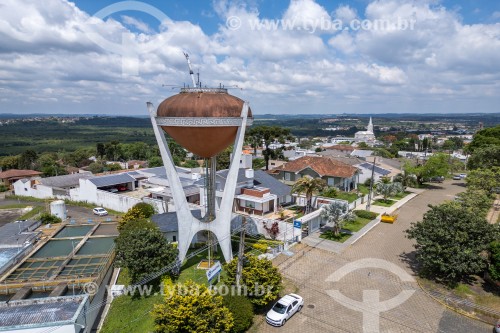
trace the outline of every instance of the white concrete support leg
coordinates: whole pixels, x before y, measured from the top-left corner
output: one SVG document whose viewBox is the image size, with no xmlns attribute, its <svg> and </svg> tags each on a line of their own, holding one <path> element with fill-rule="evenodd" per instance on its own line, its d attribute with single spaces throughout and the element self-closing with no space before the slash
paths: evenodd
<svg viewBox="0 0 500 333">
<path fill-rule="evenodd" d="M 191 235 L 191 226 L 195 223 L 199 221 L 193 217 L 186 199 L 181 182 L 174 165 L 171 153 L 168 147 L 168 143 L 161 127 L 157 125 L 156 118 L 156 114 L 152 103 L 148 103 L 147 105 L 153 127 L 154 133 L 159 145 L 159 149 L 169 182 L 176 211 L 178 222 L 179 237 L 178 241 L 179 259 L 182 262 L 185 257 L 194 234 Z"/>
<path fill-rule="evenodd" d="M 219 228 L 215 228 L 214 232 L 219 240 L 223 238 L 227 246 L 220 246 L 227 263 L 232 259 L 232 252 L 230 240 L 230 229 L 233 205 L 239 170 L 239 162 L 241 158 L 248 113 L 248 105 L 245 101 L 241 112 L 242 122 L 238 130 L 235 143 L 233 149 L 232 157 L 219 210 L 216 219 L 216 224 Z"/>
</svg>

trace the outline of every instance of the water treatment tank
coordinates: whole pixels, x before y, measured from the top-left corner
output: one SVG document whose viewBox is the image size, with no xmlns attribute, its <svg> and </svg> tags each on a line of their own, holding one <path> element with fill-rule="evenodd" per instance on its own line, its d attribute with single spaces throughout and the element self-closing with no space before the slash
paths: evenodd
<svg viewBox="0 0 500 333">
<path fill-rule="evenodd" d="M 65 202 L 62 200 L 57 200 L 50 203 L 50 211 L 51 215 L 54 215 L 60 218 L 64 221 L 67 217 L 67 212 Z"/>
</svg>

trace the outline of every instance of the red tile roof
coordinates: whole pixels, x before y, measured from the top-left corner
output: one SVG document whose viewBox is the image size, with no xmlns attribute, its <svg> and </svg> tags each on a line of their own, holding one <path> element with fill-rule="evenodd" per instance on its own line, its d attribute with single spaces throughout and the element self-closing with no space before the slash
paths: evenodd
<svg viewBox="0 0 500 333">
<path fill-rule="evenodd" d="M 0 172 L 0 179 L 5 179 L 18 178 L 36 176 L 43 174 L 40 172 L 32 170 L 25 170 L 12 169 L 2 172 Z"/>
<path fill-rule="evenodd" d="M 325 149 L 330 150 L 350 151 L 351 152 L 355 150 L 356 148 L 352 146 L 348 145 L 335 145 L 333 146 L 325 147 Z"/>
<path fill-rule="evenodd" d="M 321 177 L 326 176 L 345 178 L 352 177 L 358 170 L 357 168 L 342 162 L 326 157 L 305 156 L 289 162 L 284 165 L 277 168 L 272 171 L 284 171 L 297 173 L 309 167 L 321 176 Z"/>
</svg>

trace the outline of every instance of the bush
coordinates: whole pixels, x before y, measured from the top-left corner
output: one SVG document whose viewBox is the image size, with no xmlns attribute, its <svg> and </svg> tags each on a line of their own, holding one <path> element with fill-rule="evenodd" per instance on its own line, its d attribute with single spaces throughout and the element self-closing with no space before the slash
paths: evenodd
<svg viewBox="0 0 500 333">
<path fill-rule="evenodd" d="M 45 212 L 40 215 L 40 219 L 42 224 L 49 224 L 58 223 L 62 222 L 61 218 L 46 212 Z"/>
<path fill-rule="evenodd" d="M 0 185 L 0 192 L 6 192 L 8 189 L 9 188 L 4 185 Z"/>
<path fill-rule="evenodd" d="M 263 252 L 267 252 L 267 250 L 268 246 L 265 244 L 260 243 L 256 243 L 252 245 L 253 248 L 259 251 Z"/>
<path fill-rule="evenodd" d="M 153 206 L 147 203 L 141 202 L 132 207 L 140 211 L 144 217 L 145 218 L 150 218 L 155 212 L 155 210 Z"/>
<path fill-rule="evenodd" d="M 229 294 L 223 297 L 223 302 L 224 306 L 228 308 L 233 315 L 234 321 L 234 325 L 231 331 L 237 333 L 244 332 L 252 325 L 253 319 L 253 305 L 249 299 L 244 296 L 240 295 L 233 295 Z"/>
<path fill-rule="evenodd" d="M 361 218 L 363 218 L 371 220 L 375 219 L 378 215 L 377 213 L 371 212 L 364 210 L 355 210 L 354 213 L 357 216 Z"/>
</svg>

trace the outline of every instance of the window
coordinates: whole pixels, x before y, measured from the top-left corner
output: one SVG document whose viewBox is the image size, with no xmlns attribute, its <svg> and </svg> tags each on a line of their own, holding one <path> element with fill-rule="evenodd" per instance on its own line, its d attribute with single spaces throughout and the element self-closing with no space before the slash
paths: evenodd
<svg viewBox="0 0 500 333">
<path fill-rule="evenodd" d="M 294 301 L 292 304 L 292 307 L 295 307 L 297 305 L 298 301 Z"/>
<path fill-rule="evenodd" d="M 328 181 L 327 179 L 328 186 L 334 186 L 335 184 L 335 179 L 333 178 L 328 178 Z"/>
<path fill-rule="evenodd" d="M 172 238 L 172 242 L 176 242 L 176 237 L 175 234 Z"/>
<path fill-rule="evenodd" d="M 285 172 L 284 175 L 285 180 L 290 181 L 291 179 L 291 173 Z"/>
</svg>

